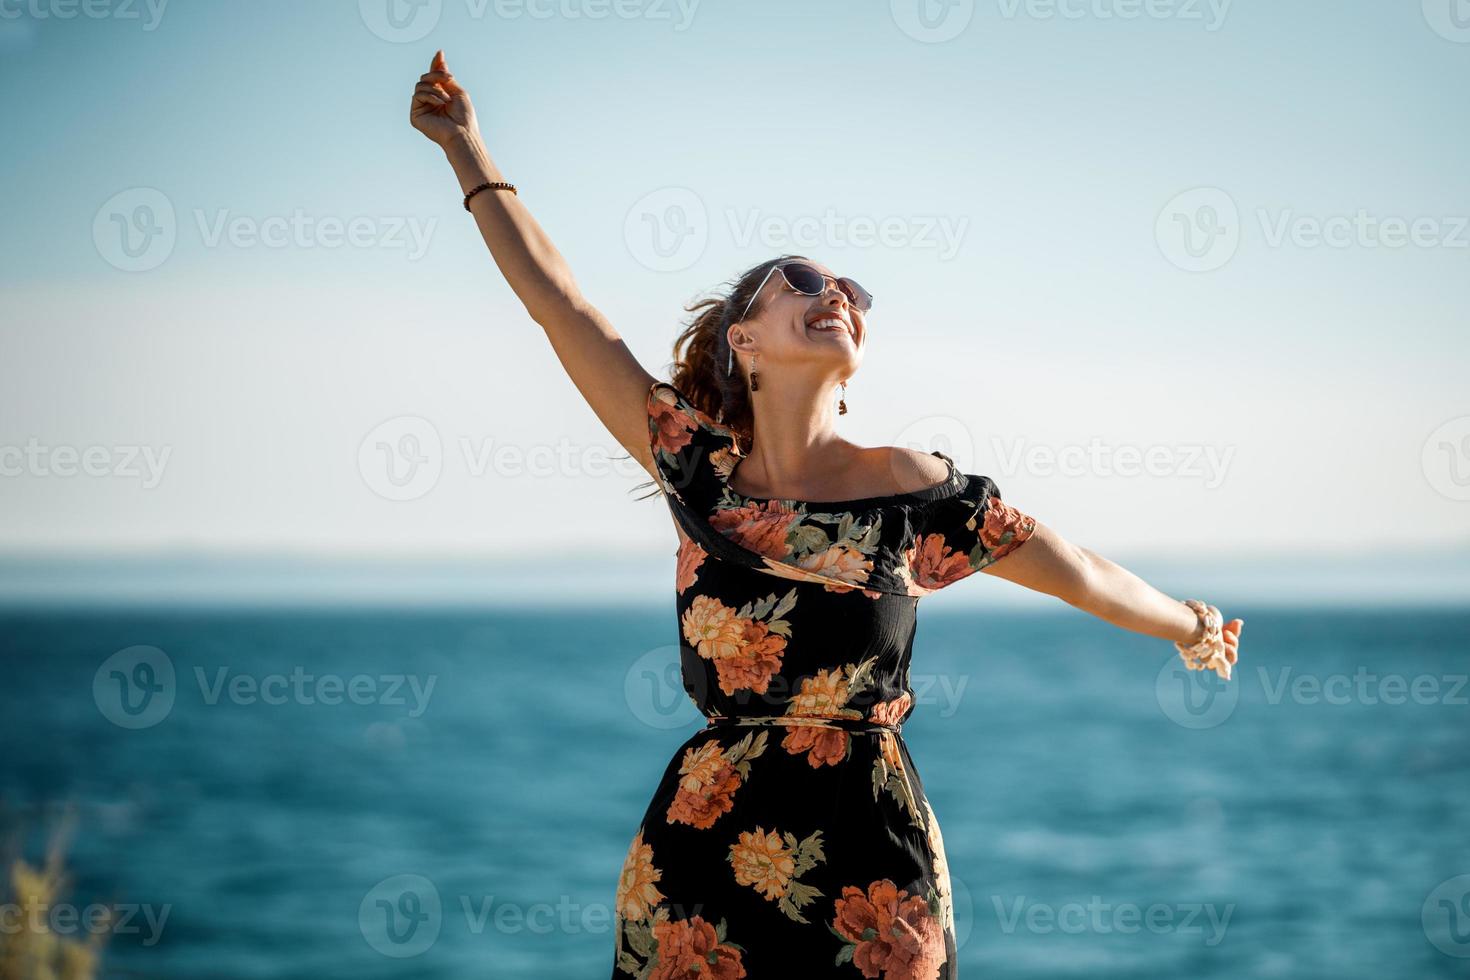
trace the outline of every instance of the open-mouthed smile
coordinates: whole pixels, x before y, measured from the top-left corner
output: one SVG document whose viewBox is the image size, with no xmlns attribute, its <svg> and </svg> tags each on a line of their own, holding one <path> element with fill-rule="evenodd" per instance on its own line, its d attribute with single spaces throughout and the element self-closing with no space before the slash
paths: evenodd
<svg viewBox="0 0 1470 980">
<path fill-rule="evenodd" d="M 845 320 L 838 315 L 823 315 L 810 320 L 807 324 L 808 329 L 821 332 L 844 332 L 854 337 L 853 327 Z"/>
</svg>

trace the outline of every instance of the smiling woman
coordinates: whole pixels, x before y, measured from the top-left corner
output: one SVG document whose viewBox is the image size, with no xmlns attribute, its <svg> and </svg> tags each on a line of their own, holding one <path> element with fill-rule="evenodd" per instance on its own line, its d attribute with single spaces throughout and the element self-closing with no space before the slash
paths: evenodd
<svg viewBox="0 0 1470 980">
<path fill-rule="evenodd" d="M 805 256 L 783 255 L 745 270 L 726 292 L 686 307 L 694 317 L 676 341 L 672 382 L 658 380 L 640 366 L 611 325 L 580 293 L 570 271 L 481 143 L 468 95 L 449 73 L 441 51 L 417 85 L 411 107 L 412 124 L 443 147 L 494 260 L 550 342 L 574 384 L 615 437 L 644 464 L 669 507 L 679 541 L 675 585 L 682 685 L 707 721 L 671 757 L 630 840 L 616 888 L 613 977 L 881 977 L 896 980 L 953 980 L 957 975 L 953 898 L 941 827 L 900 730 L 916 704 L 909 682 L 918 600 L 982 571 L 1049 594 L 1126 629 L 1174 641 L 1188 666 L 1230 676 L 1241 622 L 1222 624 L 1218 609 L 1172 599 L 1094 553 L 1075 546 L 1007 501 L 989 476 L 963 472 L 943 453 L 856 445 L 834 431 L 846 399 L 832 404 L 861 366 L 874 298 L 863 285 Z"/>
</svg>

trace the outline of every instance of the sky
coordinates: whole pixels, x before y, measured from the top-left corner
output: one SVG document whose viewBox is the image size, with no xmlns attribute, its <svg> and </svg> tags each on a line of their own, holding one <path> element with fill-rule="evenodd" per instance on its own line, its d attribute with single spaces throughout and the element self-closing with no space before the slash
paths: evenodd
<svg viewBox="0 0 1470 980">
<path fill-rule="evenodd" d="M 864 283 L 876 296 L 867 350 L 838 426 L 854 442 L 942 450 L 1069 539 L 1122 561 L 1360 567 L 1370 590 L 1383 556 L 1470 551 L 1470 137 L 1463 106 L 1470 75 L 1470 11 L 1462 0 L 1391 4 L 1182 0 L 916 0 L 780 3 L 757 0 L 348 0 L 168 3 L 151 0 L 0 0 L 0 124 L 6 134 L 0 276 L 0 556 L 84 560 L 158 554 L 365 561 L 477 560 L 512 570 L 518 562 L 668 561 L 677 543 L 667 509 L 586 405 L 491 260 L 442 152 L 408 125 L 409 96 L 437 47 L 471 95 L 491 154 L 570 264 L 580 286 L 653 375 L 665 377 L 685 305 L 766 257 L 798 251 Z"/>
</svg>

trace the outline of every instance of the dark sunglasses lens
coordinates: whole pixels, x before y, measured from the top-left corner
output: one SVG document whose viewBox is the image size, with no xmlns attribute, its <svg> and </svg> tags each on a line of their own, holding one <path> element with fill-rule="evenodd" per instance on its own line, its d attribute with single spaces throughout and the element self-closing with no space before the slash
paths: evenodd
<svg viewBox="0 0 1470 980">
<path fill-rule="evenodd" d="M 872 305 L 872 295 L 855 281 L 844 276 L 838 282 L 840 287 L 848 297 L 850 303 L 861 312 L 866 312 L 870 310 Z"/>
<path fill-rule="evenodd" d="M 782 267 L 781 271 L 791 286 L 797 291 L 807 295 L 819 295 L 825 287 L 825 278 L 813 267 L 797 263 L 793 263 Z"/>
</svg>

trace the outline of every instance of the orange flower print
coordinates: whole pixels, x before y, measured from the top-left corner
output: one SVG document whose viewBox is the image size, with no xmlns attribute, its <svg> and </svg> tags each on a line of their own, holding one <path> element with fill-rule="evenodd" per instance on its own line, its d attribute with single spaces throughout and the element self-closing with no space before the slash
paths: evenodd
<svg viewBox="0 0 1470 980">
<path fill-rule="evenodd" d="M 912 705 L 912 697 L 908 691 L 903 691 L 898 698 L 876 703 L 870 708 L 869 719 L 882 724 L 899 725 Z"/>
<path fill-rule="evenodd" d="M 718 928 L 705 921 L 702 916 L 695 915 L 684 921 L 664 920 L 653 925 L 653 938 L 656 944 L 657 962 L 647 975 L 650 980 L 738 980 L 747 976 L 742 960 L 743 948 L 725 940 L 726 923 L 722 919 Z"/>
<path fill-rule="evenodd" d="M 710 828 L 718 817 L 732 808 L 734 792 L 742 782 L 734 768 L 724 757 L 723 747 L 717 742 L 712 741 L 700 746 L 687 749 L 680 770 L 681 776 L 676 793 L 667 810 L 666 819 L 668 823 L 683 822 L 698 828 Z"/>
<path fill-rule="evenodd" d="M 683 616 L 681 624 L 684 638 L 700 657 L 714 662 L 720 688 L 727 696 L 740 689 L 748 689 L 756 693 L 766 693 L 771 679 L 780 668 L 790 629 L 789 624 L 781 617 L 795 605 L 797 590 L 793 589 L 778 600 L 774 594 L 734 611 L 710 595 L 697 595 Z"/>
<path fill-rule="evenodd" d="M 751 886 L 767 900 L 777 899 L 785 894 L 794 872 L 795 860 L 792 852 L 784 847 L 779 834 L 774 830 L 767 834 L 758 825 L 755 830 L 740 832 L 738 841 L 730 846 L 729 860 L 732 864 L 737 883 Z"/>
<path fill-rule="evenodd" d="M 861 713 L 846 707 L 850 696 L 864 686 L 868 664 L 856 668 L 849 666 L 836 670 L 821 669 L 813 676 L 802 679 L 799 690 L 788 705 L 786 716 L 817 718 L 861 717 Z M 800 725 L 792 726 L 780 745 L 791 755 L 806 753 L 808 762 L 814 769 L 826 764 L 835 766 L 846 759 L 850 750 L 849 732 L 835 726 Z"/>
<path fill-rule="evenodd" d="M 850 745 L 848 732 L 834 727 L 810 726 L 793 726 L 780 745 L 791 755 L 806 753 L 808 763 L 814 768 L 819 768 L 824 764 L 836 766 L 847 758 Z"/>
<path fill-rule="evenodd" d="M 988 552 L 987 563 L 996 561 L 1008 554 L 1030 537 L 1035 529 L 1035 520 L 1009 506 L 998 498 L 992 497 L 989 501 L 979 535 L 980 542 Z M 974 528 L 972 516 L 970 527 Z"/>
<path fill-rule="evenodd" d="M 667 494 L 675 496 L 686 486 L 674 484 L 666 470 L 671 469 L 682 475 L 682 484 L 687 484 L 690 475 L 694 472 L 692 459 L 686 459 L 680 454 L 690 451 L 693 430 L 688 423 L 688 417 L 681 409 L 670 403 L 671 393 L 660 389 L 654 392 L 649 404 L 650 441 L 655 462 L 654 473 L 660 488 Z"/>
<path fill-rule="evenodd" d="M 642 840 L 644 827 L 640 827 L 630 845 L 615 894 L 614 913 L 614 928 L 616 940 L 615 961 L 620 972 L 638 975 L 643 968 L 634 955 L 635 950 L 645 955 L 652 942 L 651 935 L 652 922 L 669 914 L 666 909 L 654 909 L 667 898 L 654 884 L 663 877 L 661 871 L 654 865 L 652 848 Z"/>
<path fill-rule="evenodd" d="M 858 522 L 851 513 L 833 514 L 807 514 L 804 503 L 793 509 L 783 500 L 752 502 L 727 487 L 726 496 L 709 517 L 710 524 L 733 542 L 761 556 L 770 572 L 796 580 L 822 583 L 829 592 L 861 591 L 873 600 L 883 594 L 878 590 L 864 588 L 876 566 L 872 557 L 878 550 L 881 537 L 881 520 L 869 525 Z M 818 525 L 818 521 L 836 525 L 829 531 Z"/>
<path fill-rule="evenodd" d="M 803 679 L 799 691 L 792 697 L 786 714 L 810 717 L 833 717 L 846 707 L 850 695 L 849 676 L 854 669 L 849 666 L 837 670 L 819 669 L 815 675 Z"/>
<path fill-rule="evenodd" d="M 770 680 L 781 667 L 781 656 L 786 646 L 786 639 L 771 632 L 766 624 L 753 620 L 745 620 L 740 656 L 716 663 L 721 690 L 728 695 L 741 688 L 762 694 L 767 691 Z"/>
<path fill-rule="evenodd" d="M 920 595 L 935 591 L 968 575 L 974 570 L 966 553 L 951 549 L 942 533 L 917 535 L 914 545 L 905 552 L 905 569 L 901 573 L 911 586 L 908 593 Z"/>
<path fill-rule="evenodd" d="M 707 553 L 698 543 L 684 535 L 680 529 L 681 543 L 677 553 L 676 592 L 681 594 L 695 583 L 697 576 L 697 571 L 706 559 Z"/>
<path fill-rule="evenodd" d="M 786 562 L 763 556 L 764 570 L 776 576 L 802 582 L 820 583 L 826 585 L 828 591 L 839 592 L 859 591 L 869 599 L 877 600 L 883 595 L 882 591 L 871 589 L 860 589 L 850 583 L 839 582 L 818 573 L 807 571 Z"/>
<path fill-rule="evenodd" d="M 767 732 L 750 733 L 728 749 L 715 739 L 686 749 L 680 766 L 678 787 L 666 813 L 666 823 L 680 822 L 706 830 L 722 815 L 733 807 L 733 795 L 750 773 L 749 760 L 759 757 L 764 752 L 767 742 Z"/>
<path fill-rule="evenodd" d="M 713 596 L 701 594 L 696 596 L 682 618 L 682 631 L 685 639 L 701 657 L 718 662 L 738 655 L 744 632 L 744 625 L 731 608 L 725 605 Z"/>
<path fill-rule="evenodd" d="M 824 550 L 799 559 L 794 563 L 801 569 L 834 579 L 844 584 L 827 583 L 826 591 L 845 591 L 867 581 L 875 562 L 864 556 L 851 541 L 839 541 Z"/>
<path fill-rule="evenodd" d="M 910 894 L 886 878 L 870 883 L 866 890 L 850 885 L 842 887 L 842 896 L 835 900 L 836 914 L 829 928 L 847 943 L 838 954 L 838 963 L 850 962 L 859 969 L 863 977 L 885 980 L 938 980 L 940 968 L 946 963 L 946 947 L 944 930 L 924 897 Z"/>
<path fill-rule="evenodd" d="M 650 388 L 649 422 L 655 448 L 675 454 L 691 442 L 691 435 L 698 427 L 734 442 L 736 436 L 733 430 L 716 421 L 691 402 L 680 399 L 675 390 L 660 385 Z"/>
<path fill-rule="evenodd" d="M 776 901 L 781 912 L 797 922 L 808 923 L 798 910 L 821 896 L 821 891 L 794 879 L 825 859 L 821 844 L 821 831 L 817 830 L 800 842 L 790 831 L 783 836 L 775 829 L 767 833 L 758 824 L 753 831 L 742 831 L 736 843 L 730 845 L 729 856 L 737 883 L 751 886 L 768 901 Z"/>
<path fill-rule="evenodd" d="M 627 921 L 640 921 L 650 916 L 651 908 L 666 898 L 654 884 L 662 877 L 661 871 L 653 865 L 653 855 L 651 846 L 643 842 L 643 828 L 639 828 L 629 847 L 616 891 L 615 909 L 618 916 Z"/>
<path fill-rule="evenodd" d="M 649 421 L 652 444 L 655 450 L 676 454 L 691 443 L 694 429 L 690 424 L 693 406 L 684 407 L 680 405 L 674 392 L 662 387 L 652 390 L 649 408 Z"/>
<path fill-rule="evenodd" d="M 765 503 L 718 509 L 710 516 L 709 522 L 717 531 L 749 550 L 764 556 L 780 559 L 789 555 L 790 551 L 787 541 L 790 525 L 800 517 L 796 512 L 784 507 L 778 500 Z"/>
</svg>

